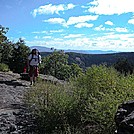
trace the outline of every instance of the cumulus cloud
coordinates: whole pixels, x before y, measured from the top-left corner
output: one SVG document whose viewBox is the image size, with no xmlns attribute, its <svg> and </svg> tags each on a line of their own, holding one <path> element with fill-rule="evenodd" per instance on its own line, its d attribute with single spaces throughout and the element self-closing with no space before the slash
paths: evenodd
<svg viewBox="0 0 134 134">
<path fill-rule="evenodd" d="M 122 28 L 119 27 L 115 28 L 115 31 L 118 32 L 127 32 L 129 31 L 125 28 Z"/>
<path fill-rule="evenodd" d="M 52 36 L 44 36 L 43 39 L 52 39 Z"/>
<path fill-rule="evenodd" d="M 68 27 L 70 25 L 75 25 L 76 28 L 88 27 L 92 27 L 93 25 L 94 24 L 89 24 L 86 22 L 96 20 L 98 17 L 98 15 L 94 16 L 88 15 L 84 16 L 82 16 L 70 17 L 67 21 L 67 23 L 65 19 L 61 18 L 51 18 L 47 20 L 43 20 L 43 22 L 45 22 L 55 24 L 60 24 L 65 27 Z"/>
<path fill-rule="evenodd" d="M 64 26 L 68 26 L 66 25 L 66 21 L 62 18 L 51 18 L 47 20 L 43 20 L 43 22 L 46 22 L 54 24 L 60 24 Z"/>
<path fill-rule="evenodd" d="M 94 28 L 94 30 L 99 31 L 104 31 L 105 29 L 106 28 L 102 26 L 104 25 L 100 25 L 100 26 Z"/>
<path fill-rule="evenodd" d="M 113 26 L 111 25 L 114 25 L 113 22 L 109 21 L 106 21 L 105 24 Z"/>
<path fill-rule="evenodd" d="M 92 0 L 94 1 L 90 2 L 90 6 L 88 10 L 88 11 L 93 13 L 103 15 L 101 14 L 105 15 L 107 15 L 120 14 L 118 15 L 125 13 L 134 12 L 133 3 L 132 5 L 132 0 Z"/>
<path fill-rule="evenodd" d="M 68 35 L 63 37 L 66 38 L 78 38 L 82 36 L 82 34 L 70 34 Z"/>
<path fill-rule="evenodd" d="M 64 31 L 65 30 L 62 29 L 58 30 L 50 30 L 50 33 L 60 33 Z"/>
<path fill-rule="evenodd" d="M 31 33 L 35 34 L 47 34 L 49 32 L 45 31 L 35 31 Z"/>
<path fill-rule="evenodd" d="M 30 45 L 37 45 L 37 44 L 41 46 L 49 47 L 49 48 L 53 47 L 59 49 L 65 49 L 67 48 L 84 50 L 115 50 L 116 47 L 116 51 L 132 51 L 134 48 L 133 41 L 134 43 L 134 34 L 124 33 L 123 34 L 111 32 L 109 33 L 100 34 L 98 35 L 96 34 L 85 37 L 84 34 L 70 34 L 63 37 L 65 38 L 56 38 L 49 36 L 44 37 L 42 38 L 47 39 L 47 43 L 46 40 L 35 40 L 27 41 L 26 39 L 26 43 Z"/>
<path fill-rule="evenodd" d="M 127 30 L 129 29 L 120 27 L 112 28 L 106 28 L 102 25 L 99 26 L 94 28 L 94 30 L 99 31 L 105 31 L 118 32 L 124 32 L 125 33 L 129 31 Z"/>
<path fill-rule="evenodd" d="M 128 20 L 128 22 L 129 24 L 133 24 L 134 26 L 134 19 L 132 19 Z"/>
<path fill-rule="evenodd" d="M 93 16 L 91 15 L 85 15 L 87 16 L 82 16 L 70 17 L 67 22 L 67 25 L 71 25 L 85 22 L 97 20 L 98 16 L 98 15 Z"/>
<path fill-rule="evenodd" d="M 65 5 L 65 4 L 54 5 L 50 4 L 42 6 L 41 6 L 38 8 L 33 10 L 32 14 L 35 18 L 37 15 L 46 14 L 60 14 L 60 12 L 64 12 L 65 10 L 69 10 L 74 8 L 76 6 L 74 5 L 70 3 L 70 4 Z"/>
<path fill-rule="evenodd" d="M 87 27 L 88 28 L 93 27 L 93 24 L 85 23 L 79 23 L 74 26 L 77 28 Z"/>
<path fill-rule="evenodd" d="M 33 38 L 37 39 L 40 39 L 40 36 L 36 36 Z"/>
</svg>

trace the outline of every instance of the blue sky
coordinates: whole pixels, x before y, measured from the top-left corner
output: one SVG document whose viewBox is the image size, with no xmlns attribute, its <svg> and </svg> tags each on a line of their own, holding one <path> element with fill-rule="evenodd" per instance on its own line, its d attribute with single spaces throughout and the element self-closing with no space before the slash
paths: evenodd
<svg viewBox="0 0 134 134">
<path fill-rule="evenodd" d="M 134 8 L 131 0 L 77 0 L 79 1 L 73 0 L 65 0 L 67 1 L 61 0 L 0 0 L 0 25 L 5 27 L 9 27 L 9 32 L 8 30 L 7 36 L 10 40 L 16 42 L 20 38 L 24 39 L 27 46 L 44 46 L 49 48 L 53 47 L 57 49 L 64 49 L 87 50 L 105 50 L 103 51 L 110 50 L 117 51 L 134 52 Z"/>
</svg>

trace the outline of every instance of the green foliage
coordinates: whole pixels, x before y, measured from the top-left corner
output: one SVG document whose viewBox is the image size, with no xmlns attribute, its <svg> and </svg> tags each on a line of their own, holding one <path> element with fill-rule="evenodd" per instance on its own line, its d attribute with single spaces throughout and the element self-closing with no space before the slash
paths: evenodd
<svg viewBox="0 0 134 134">
<path fill-rule="evenodd" d="M 9 29 L 4 27 L 0 25 L 0 62 L 3 63 L 8 64 L 10 60 L 11 56 L 12 46 L 12 42 L 10 42 L 7 38 L 5 34 L 7 33 Z"/>
<path fill-rule="evenodd" d="M 7 40 L 8 41 L 4 43 L 1 50 L 1 62 L 7 64 L 9 64 L 12 56 L 13 44 Z"/>
<path fill-rule="evenodd" d="M 54 51 L 53 53 L 45 57 L 43 60 L 44 70 L 45 71 L 41 73 L 43 73 L 51 75 L 59 79 L 63 80 L 67 80 L 71 77 L 73 77 L 79 75 L 79 73 L 82 73 L 82 70 L 77 64 L 73 64 L 69 66 L 68 63 L 68 55 L 66 54 L 61 51 Z M 43 69 L 39 69 L 42 71 Z"/>
<path fill-rule="evenodd" d="M 77 98 L 74 97 L 78 97 L 74 95 L 76 94 L 73 95 L 71 89 L 70 91 L 70 86 L 66 87 L 63 85 L 54 85 L 50 83 L 41 83 L 35 87 L 31 90 L 29 92 L 26 96 L 27 100 L 27 103 L 30 104 L 34 113 L 38 119 L 38 133 L 55 133 L 55 132 L 59 133 L 59 131 L 67 131 L 67 130 L 70 126 L 69 127 L 69 122 L 73 123 L 72 124 L 77 123 L 77 114 L 75 115 L 74 111 L 77 111 Z M 71 117 L 72 115 L 72 119 Z M 75 121 L 74 119 L 75 117 Z M 39 87 L 41 88 L 38 88 Z"/>
<path fill-rule="evenodd" d="M 4 43 L 7 39 L 8 38 L 4 35 L 8 32 L 9 28 L 6 28 L 1 25 L 0 26 L 0 44 Z"/>
<path fill-rule="evenodd" d="M 15 72 L 19 73 L 23 72 L 23 69 L 26 64 L 27 60 L 27 58 L 30 52 L 30 48 L 26 46 L 24 40 L 20 39 L 19 38 L 18 42 L 13 45 L 12 57 L 10 61 L 10 68 Z"/>
<path fill-rule="evenodd" d="M 46 58 L 44 62 L 45 64 L 45 69 L 47 73 L 51 74 L 51 75 L 56 77 L 59 78 L 59 74 L 58 74 L 61 70 L 62 67 L 67 64 L 67 55 L 65 55 L 65 54 L 58 51 L 54 51 L 53 53 Z"/>
<path fill-rule="evenodd" d="M 10 39 L 7 39 L 6 34 L 7 33 L 9 29 L 4 27 L 0 25 L 0 62 L 3 63 L 9 66 L 10 70 L 12 70 L 14 72 L 21 73 L 23 71 L 23 67 L 24 67 L 26 63 L 27 57 L 30 51 L 30 48 L 26 46 L 24 40 L 20 39 L 19 38 L 18 42 L 14 43 L 8 40 Z M 2 63 L 2 68 L 3 66 L 3 65 Z"/>
<path fill-rule="evenodd" d="M 76 64 L 72 63 L 70 66 L 71 70 L 70 68 L 70 75 L 73 77 L 77 77 L 82 74 L 83 71 L 82 68 L 80 68 L 78 64 Z"/>
<path fill-rule="evenodd" d="M 133 99 L 134 95 L 134 85 L 132 81 L 132 78 L 134 81 L 134 76 L 130 76 L 126 77 L 118 75 L 118 73 L 112 68 L 108 68 L 105 66 L 102 65 L 98 66 L 93 66 L 89 68 L 88 69 L 85 75 L 83 75 L 80 77 L 76 79 L 76 83 L 75 84 L 79 91 L 81 95 L 81 99 L 82 99 L 85 105 L 83 109 L 84 109 L 85 113 L 82 116 L 84 122 L 89 122 L 97 126 L 95 128 L 99 128 L 98 133 L 104 133 L 111 134 L 113 133 L 114 125 L 114 116 L 117 109 L 118 104 L 128 100 Z"/>
<path fill-rule="evenodd" d="M 9 66 L 3 63 L 0 63 L 0 71 L 4 72 L 8 72 L 9 70 Z"/>
<path fill-rule="evenodd" d="M 84 133 L 101 134 L 113 134 L 115 129 L 114 118 L 118 105 L 125 101 L 133 99 L 134 95 L 134 75 L 127 75 L 125 78 L 123 75 L 119 75 L 117 71 L 113 68 L 109 68 L 103 65 L 98 66 L 93 66 L 87 69 L 86 74 L 82 74 L 77 77 L 75 77 L 72 81 L 65 85 L 54 85 L 50 83 L 44 82 L 39 83 L 39 85 L 35 86 L 34 89 L 30 90 L 27 96 L 27 103 L 31 106 L 34 113 L 38 119 L 39 133 L 65 133 L 74 134 L 78 133 L 80 134 Z"/>
<path fill-rule="evenodd" d="M 127 75 L 128 73 L 132 74 L 133 72 L 133 67 L 132 63 L 127 60 L 126 58 L 121 58 L 123 59 L 119 59 L 114 65 L 115 69 L 118 69 L 116 70 L 123 74 Z"/>
</svg>

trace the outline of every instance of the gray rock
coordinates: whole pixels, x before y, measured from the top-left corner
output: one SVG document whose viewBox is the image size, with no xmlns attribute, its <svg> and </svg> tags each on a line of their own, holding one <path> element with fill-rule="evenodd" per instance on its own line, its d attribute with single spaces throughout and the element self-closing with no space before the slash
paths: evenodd
<svg viewBox="0 0 134 134">
<path fill-rule="evenodd" d="M 134 134 L 134 100 L 126 102 L 125 102 L 119 106 L 117 111 L 115 115 L 115 122 L 117 127 L 117 131 L 116 129 L 115 134 Z"/>
<path fill-rule="evenodd" d="M 34 121 L 31 116 L 31 115 L 28 111 L 27 107 L 23 104 L 23 96 L 26 91 L 29 90 L 30 86 L 29 85 L 29 81 L 23 80 L 20 79 L 20 74 L 15 74 L 11 72 L 0 72 L 0 134 L 23 134 L 27 133 L 31 134 L 27 131 L 31 131 L 31 125 L 32 126 L 34 125 Z M 35 128 L 35 127 L 36 126 L 32 127 Z M 33 132 L 31 133 L 34 134 Z M 24 123 L 21 123 L 22 122 Z"/>
<path fill-rule="evenodd" d="M 14 124 L 10 124 L 10 126 L 9 131 L 12 132 L 16 131 L 17 126 Z"/>
</svg>

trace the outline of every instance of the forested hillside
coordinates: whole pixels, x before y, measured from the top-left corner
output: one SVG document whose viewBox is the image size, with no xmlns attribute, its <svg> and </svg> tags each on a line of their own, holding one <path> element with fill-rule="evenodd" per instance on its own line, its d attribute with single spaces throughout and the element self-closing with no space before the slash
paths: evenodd
<svg viewBox="0 0 134 134">
<path fill-rule="evenodd" d="M 90 67 L 90 66 L 96 64 L 94 65 L 107 64 L 109 66 L 110 66 L 116 63 L 120 60 L 127 60 L 130 64 L 134 64 L 134 52 L 124 52 L 120 53 L 106 54 L 84 54 L 69 52 L 71 53 L 65 53 L 69 55 L 68 62 L 70 64 L 75 63 L 79 65 L 83 68 Z M 48 55 L 52 53 L 46 52 L 42 52 L 41 54 L 43 57 Z"/>
<path fill-rule="evenodd" d="M 125 53 L 121 53 L 105 54 L 82 54 L 72 53 L 68 53 L 69 57 L 69 63 L 71 64 L 73 62 L 79 64 L 80 64 L 80 66 L 84 67 L 88 67 L 94 64 L 97 65 L 102 64 L 104 63 L 108 65 L 112 65 L 116 63 L 119 60 L 127 59 L 129 63 L 130 63 L 134 64 L 134 53 L 131 53 L 127 52 L 129 53 L 123 52 Z"/>
</svg>

